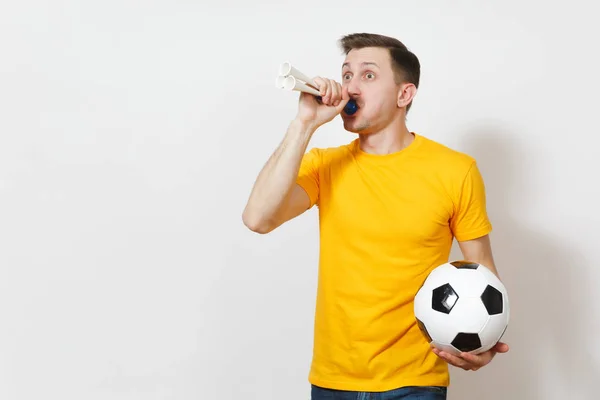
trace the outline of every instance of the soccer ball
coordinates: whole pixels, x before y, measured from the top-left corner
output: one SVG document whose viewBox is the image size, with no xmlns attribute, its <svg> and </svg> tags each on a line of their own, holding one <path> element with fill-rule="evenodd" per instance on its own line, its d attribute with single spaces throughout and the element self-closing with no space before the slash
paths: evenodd
<svg viewBox="0 0 600 400">
<path fill-rule="evenodd" d="M 501 339 L 508 325 L 510 312 L 507 291 L 498 277 L 482 264 L 465 261 L 453 261 L 437 267 L 430 273 L 417 293 L 414 300 L 414 311 L 417 323 L 426 340 L 438 349 L 454 354 L 465 352 L 476 354 L 489 350 Z"/>
</svg>

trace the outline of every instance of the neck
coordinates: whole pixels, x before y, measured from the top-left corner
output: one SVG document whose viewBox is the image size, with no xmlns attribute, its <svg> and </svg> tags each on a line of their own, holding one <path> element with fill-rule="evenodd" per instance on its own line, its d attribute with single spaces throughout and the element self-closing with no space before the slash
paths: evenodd
<svg viewBox="0 0 600 400">
<path fill-rule="evenodd" d="M 414 136 L 408 129 L 404 122 L 399 124 L 392 124 L 380 131 L 369 134 L 359 134 L 359 142 L 361 150 L 368 153 L 382 155 L 394 153 L 400 151 L 408 146 L 414 140 Z"/>
</svg>

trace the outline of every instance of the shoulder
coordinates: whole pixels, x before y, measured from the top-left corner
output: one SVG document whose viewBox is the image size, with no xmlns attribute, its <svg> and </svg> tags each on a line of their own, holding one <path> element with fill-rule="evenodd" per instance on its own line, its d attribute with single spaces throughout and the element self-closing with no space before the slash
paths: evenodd
<svg viewBox="0 0 600 400">
<path fill-rule="evenodd" d="M 426 157 L 431 164 L 436 166 L 438 170 L 464 177 L 473 167 L 476 167 L 476 159 L 471 155 L 448 146 L 444 144 L 424 136 L 420 136 L 419 139 L 421 142 L 421 154 Z"/>
<path fill-rule="evenodd" d="M 349 157 L 351 157 L 352 152 L 352 148 L 353 142 L 345 144 L 331 147 L 313 147 L 307 150 L 305 156 L 312 159 L 317 160 L 321 163 L 327 163 Z"/>
<path fill-rule="evenodd" d="M 457 203 L 462 196 L 464 191 L 475 186 L 478 188 L 483 187 L 483 179 L 480 173 L 476 158 L 465 152 L 449 147 L 449 146 L 428 138 L 421 137 L 421 144 L 419 153 L 422 157 L 421 164 L 425 169 L 428 178 L 432 179 L 437 184 Z"/>
<path fill-rule="evenodd" d="M 422 141 L 422 146 L 430 155 L 445 161 L 450 161 L 458 163 L 470 165 L 475 161 L 474 157 L 466 153 L 450 147 L 447 145 L 424 136 L 420 136 L 420 140 Z"/>
</svg>

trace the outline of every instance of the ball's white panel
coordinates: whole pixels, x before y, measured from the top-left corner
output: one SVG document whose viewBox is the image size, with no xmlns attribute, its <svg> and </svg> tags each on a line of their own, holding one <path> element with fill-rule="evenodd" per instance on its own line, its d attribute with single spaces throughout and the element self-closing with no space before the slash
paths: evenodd
<svg viewBox="0 0 600 400">
<path fill-rule="evenodd" d="M 427 286 L 423 286 L 417 293 L 414 299 L 414 312 L 416 317 L 421 320 L 427 315 L 427 311 L 431 308 L 431 304 L 432 292 Z"/>
<path fill-rule="evenodd" d="M 504 312 L 503 313 L 506 319 L 507 325 L 510 321 L 510 306 L 508 296 L 505 292 L 503 295 L 504 308 Z"/>
<path fill-rule="evenodd" d="M 480 271 L 481 267 L 476 270 L 472 269 L 459 269 L 455 268 L 451 276 L 449 277 L 451 285 L 461 298 L 474 297 L 479 297 L 486 287 L 488 283 L 485 276 Z"/>
<path fill-rule="evenodd" d="M 443 343 L 450 343 L 459 331 L 455 331 L 453 319 L 450 315 L 438 312 L 429 307 L 420 308 L 420 319 L 423 323 L 432 339 L 435 341 Z"/>
<path fill-rule="evenodd" d="M 457 269 L 449 264 L 444 264 L 434 269 L 430 274 L 429 274 L 424 283 L 423 288 L 424 289 L 432 290 L 444 284 L 449 283 L 449 279 L 452 275 L 452 272 Z"/>
<path fill-rule="evenodd" d="M 507 314 L 503 314 L 495 315 L 489 317 L 487 322 L 484 326 L 479 333 L 480 339 L 482 343 L 483 351 L 487 351 L 496 344 L 505 330 L 508 322 Z"/>
<path fill-rule="evenodd" d="M 435 347 L 443 351 L 445 351 L 451 354 L 458 355 L 460 354 L 460 351 L 458 350 L 450 344 L 442 342 L 436 341 L 434 340 L 432 343 Z"/>
<path fill-rule="evenodd" d="M 472 333 L 480 332 L 481 330 L 487 323 L 489 316 L 480 298 L 462 298 L 461 296 L 450 314 L 451 319 L 453 326 L 453 330 L 455 333 L 459 332 Z"/>
</svg>

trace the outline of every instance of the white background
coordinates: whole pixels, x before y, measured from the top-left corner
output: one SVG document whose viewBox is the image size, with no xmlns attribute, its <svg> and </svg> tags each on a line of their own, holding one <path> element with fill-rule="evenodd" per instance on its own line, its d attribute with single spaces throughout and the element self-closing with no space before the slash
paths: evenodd
<svg viewBox="0 0 600 400">
<path fill-rule="evenodd" d="M 0 7 L 0 400 L 193 399 L 307 399 L 318 250 L 317 213 L 314 209 L 269 235 L 256 235 L 243 226 L 240 216 L 257 173 L 278 144 L 295 113 L 297 94 L 275 90 L 274 82 L 280 62 L 289 61 L 308 74 L 339 78 L 342 56 L 336 42 L 344 33 L 373 32 L 394 36 L 406 43 L 422 62 L 422 85 L 408 118 L 409 129 L 477 157 L 487 185 L 495 255 L 501 275 L 511 295 L 512 323 L 505 337 L 512 349 L 478 372 L 452 371 L 451 399 L 596 399 L 594 378 L 600 377 L 598 268 L 600 180 L 598 125 L 600 81 L 597 42 L 600 34 L 593 2 L 501 1 L 409 1 L 273 2 L 133 1 L 3 1 Z M 336 119 L 317 133 L 309 147 L 339 145 L 353 139 Z"/>
</svg>

